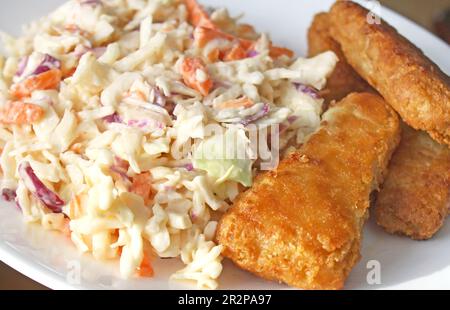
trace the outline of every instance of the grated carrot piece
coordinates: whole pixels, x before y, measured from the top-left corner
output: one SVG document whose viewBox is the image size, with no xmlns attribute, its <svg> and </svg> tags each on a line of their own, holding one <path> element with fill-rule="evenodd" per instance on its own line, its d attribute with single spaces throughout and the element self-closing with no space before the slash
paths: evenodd
<svg viewBox="0 0 450 310">
<path fill-rule="evenodd" d="M 214 48 L 207 56 L 208 60 L 212 63 L 217 62 L 221 57 L 221 52 L 218 48 Z"/>
<path fill-rule="evenodd" d="M 284 55 L 290 57 L 290 58 L 294 56 L 294 52 L 291 50 L 287 48 L 279 47 L 275 46 L 271 46 L 270 51 L 270 55 L 272 58 L 276 58 L 280 57 Z"/>
<path fill-rule="evenodd" d="M 187 8 L 189 15 L 189 20 L 193 26 L 202 26 L 210 28 L 217 28 L 211 20 L 209 16 L 202 7 L 196 0 L 184 0 L 184 2 Z"/>
<path fill-rule="evenodd" d="M 152 266 L 150 257 L 146 254 L 144 252 L 144 257 L 138 270 L 138 275 L 142 277 L 153 277 L 154 275 L 154 270 Z"/>
<path fill-rule="evenodd" d="M 204 96 L 208 95 L 210 90 L 213 86 L 213 82 L 209 76 L 208 72 L 201 59 L 194 57 L 186 57 L 182 63 L 181 68 L 183 79 L 186 85 L 200 92 Z M 199 81 L 197 78 L 197 70 L 201 70 L 205 73 L 206 77 L 206 81 Z"/>
<path fill-rule="evenodd" d="M 29 97 L 33 91 L 38 90 L 42 90 L 55 89 L 59 86 L 62 76 L 61 70 L 57 69 L 52 69 L 35 76 L 31 76 L 26 79 L 18 84 L 14 84 L 11 88 L 11 94 L 14 98 L 21 99 L 19 98 Z"/>
<path fill-rule="evenodd" d="M 0 123 L 7 124 L 21 125 L 34 123 L 39 120 L 44 116 L 45 112 L 42 107 L 34 104 L 29 103 L 25 103 L 21 101 L 8 101 L 5 105 L 0 111 Z"/>
<path fill-rule="evenodd" d="M 240 98 L 226 101 L 219 104 L 218 104 L 217 108 L 222 109 L 231 109 L 244 107 L 242 108 L 248 108 L 255 104 L 254 103 L 252 100 L 245 96 Z"/>
<path fill-rule="evenodd" d="M 237 44 L 225 55 L 226 56 L 222 59 L 225 61 L 233 61 L 243 59 L 247 57 L 247 50 L 242 47 L 241 45 Z"/>
<path fill-rule="evenodd" d="M 195 28 L 194 33 L 194 40 L 196 43 L 198 47 L 203 48 L 206 44 L 215 39 L 221 39 L 229 41 L 232 41 L 236 39 L 236 38 L 232 36 L 217 29 L 212 29 L 207 27 L 201 26 L 199 26 Z"/>
<path fill-rule="evenodd" d="M 199 48 L 205 47 L 209 42 L 213 40 L 218 39 L 226 40 L 231 42 L 235 41 L 241 50 L 245 50 L 245 57 L 240 58 L 238 59 L 242 59 L 246 57 L 248 51 L 254 48 L 255 42 L 250 40 L 235 37 L 229 34 L 217 29 L 213 29 L 206 27 L 198 26 L 194 31 L 194 40 Z M 283 55 L 285 55 L 289 57 L 293 57 L 294 53 L 292 50 L 283 47 L 271 46 L 270 49 L 270 56 L 273 58 L 277 58 Z"/>
</svg>

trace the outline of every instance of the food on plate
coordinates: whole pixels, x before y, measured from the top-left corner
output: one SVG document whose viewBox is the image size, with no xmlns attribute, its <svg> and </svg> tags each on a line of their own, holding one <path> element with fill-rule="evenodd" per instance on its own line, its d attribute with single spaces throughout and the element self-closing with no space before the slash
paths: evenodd
<svg viewBox="0 0 450 310">
<path fill-rule="evenodd" d="M 240 267 L 267 279 L 281 281 L 296 287 L 310 289 L 340 289 L 351 270 L 359 259 L 363 224 L 367 218 L 371 192 L 378 190 L 385 174 L 388 162 L 399 141 L 400 136 L 399 121 L 395 112 L 379 96 L 367 93 L 354 94 L 348 96 L 325 113 L 320 129 L 312 135 L 300 149 L 287 156 L 276 169 L 259 175 L 250 189 L 242 193 L 220 221 L 216 237 L 223 249 L 223 254 Z"/>
<path fill-rule="evenodd" d="M 444 73 L 417 48 L 383 20 L 379 23 L 375 22 L 368 22 L 369 11 L 354 2 L 348 1 L 337 1 L 330 10 L 331 30 L 332 37 L 339 43 L 347 60 L 363 78 L 371 84 L 400 115 L 407 124 L 416 129 L 427 131 L 436 141 L 450 145 L 450 81 L 448 76 Z"/>
<path fill-rule="evenodd" d="M 403 123 L 402 140 L 391 160 L 388 174 L 378 196 L 375 211 L 377 223 L 391 233 L 398 233 L 407 235 L 415 239 L 427 239 L 432 237 L 441 227 L 447 215 L 448 205 L 450 201 L 450 180 L 449 171 L 450 150 L 434 141 L 424 132 L 416 131 Z M 328 80 L 326 89 L 330 92 L 325 96 L 329 101 L 336 100 L 354 90 L 371 89 L 369 85 L 358 75 L 348 63 L 340 48 L 339 44 L 331 38 L 329 14 L 320 12 L 315 18 L 309 31 L 308 39 L 310 56 L 331 49 L 338 55 L 339 61 L 334 72 Z"/>
<path fill-rule="evenodd" d="M 327 105 L 333 101 L 338 101 L 342 99 L 352 92 L 368 92 L 377 93 L 363 78 L 362 79 L 347 62 L 338 43 L 331 37 L 330 30 L 331 25 L 329 15 L 328 13 L 320 13 L 315 16 L 311 25 L 308 31 L 308 55 L 312 57 L 329 50 L 333 51 L 338 56 L 339 60 L 332 74 L 327 80 L 327 84 L 325 88 L 321 93 L 323 96 Z"/>
<path fill-rule="evenodd" d="M 450 196 L 450 149 L 433 141 L 425 132 L 419 132 L 404 125 L 402 132 L 402 138 L 399 146 L 393 156 L 389 166 L 389 172 L 375 203 L 375 216 L 377 223 L 389 232 L 403 234 L 417 240 L 429 239 L 441 228 L 449 210 Z"/>
<path fill-rule="evenodd" d="M 216 288 L 222 269 L 222 246 L 213 241 L 218 218 L 233 202 L 239 193 L 250 186 L 262 160 L 258 152 L 253 152 L 250 133 L 263 134 L 273 127 L 279 128 L 279 148 L 284 153 L 288 145 L 300 144 L 319 127 L 323 100 L 319 94 L 337 62 L 336 55 L 329 50 L 310 59 L 294 57 L 292 50 L 274 45 L 267 35 L 258 33 L 249 25 L 241 24 L 224 9 L 206 10 L 194 0 L 96 1 L 71 0 L 46 17 L 30 25 L 20 38 L 2 35 L 8 54 L 0 57 L 0 188 L 3 198 L 16 201 L 26 222 L 40 223 L 46 228 L 64 232 L 81 252 L 91 252 L 96 259 L 120 259 L 120 271 L 124 277 L 157 275 L 159 270 L 150 263 L 157 257 L 165 258 L 180 257 L 185 267 L 173 275 L 171 279 L 193 281 L 201 288 Z M 223 155 L 230 148 L 219 148 L 222 143 L 235 143 L 236 151 L 244 152 L 244 158 L 228 158 Z M 202 158 L 204 153 L 214 158 Z"/>
</svg>

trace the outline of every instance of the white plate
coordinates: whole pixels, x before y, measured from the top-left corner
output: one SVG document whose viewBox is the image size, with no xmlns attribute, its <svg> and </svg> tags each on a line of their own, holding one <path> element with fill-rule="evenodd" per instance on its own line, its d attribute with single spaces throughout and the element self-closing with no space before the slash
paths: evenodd
<svg viewBox="0 0 450 310">
<path fill-rule="evenodd" d="M 99 263 L 87 255 L 80 256 L 70 242 L 63 236 L 42 230 L 39 226 L 25 226 L 22 221 L 20 212 L 14 206 L 1 202 L 0 207 L 0 260 L 40 283 L 54 289 L 90 288 L 101 289 L 121 288 L 128 289 L 156 289 L 193 288 L 193 286 L 169 282 L 167 277 L 182 265 L 175 259 L 160 261 L 155 263 L 156 277 L 151 279 L 122 280 L 117 275 L 117 263 Z M 433 239 L 425 242 L 418 242 L 401 237 L 388 235 L 370 221 L 365 227 L 364 242 L 361 260 L 352 272 L 345 288 L 352 289 L 450 289 L 450 225 L 446 225 Z M 227 6 L 233 14 L 245 13 L 245 21 L 254 25 L 258 30 L 270 33 L 275 43 L 293 48 L 300 56 L 306 53 L 306 31 L 315 13 L 328 9 L 334 0 L 226 0 L 203 0 L 202 3 L 214 6 Z M 381 8 L 381 15 L 418 46 L 448 74 L 450 73 L 449 46 L 412 22 L 385 8 Z M 2 2 L 2 9 L 0 13 L 0 30 L 18 34 L 21 25 L 45 14 L 65 0 L 16 0 Z M 220 281 L 222 289 L 279 289 L 287 287 L 262 280 L 235 267 L 227 261 Z M 381 284 L 369 284 L 367 280 L 373 261 L 380 264 Z"/>
</svg>

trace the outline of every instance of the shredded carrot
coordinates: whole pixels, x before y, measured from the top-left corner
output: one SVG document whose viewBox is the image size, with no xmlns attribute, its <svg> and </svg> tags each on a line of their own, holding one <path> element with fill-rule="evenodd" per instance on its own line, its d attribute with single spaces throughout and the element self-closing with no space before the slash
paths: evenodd
<svg viewBox="0 0 450 310">
<path fill-rule="evenodd" d="M 286 48 L 274 46 L 271 43 L 269 54 L 272 58 L 277 58 L 281 56 L 285 55 L 289 57 L 293 57 L 295 53 L 291 50 Z M 241 45 L 247 49 L 248 50 L 254 49 L 256 42 L 255 42 L 248 40 L 240 39 Z"/>
<path fill-rule="evenodd" d="M 42 118 L 45 112 L 44 112 L 43 108 L 37 105 L 29 103 L 25 103 L 21 101 L 8 101 L 5 105 L 0 111 L 0 123 L 6 124 L 10 124 L 21 125 L 34 123 Z"/>
<path fill-rule="evenodd" d="M 247 50 L 242 47 L 241 45 L 237 44 L 227 53 L 226 54 L 223 59 L 225 61 L 233 61 L 243 59 L 247 57 Z"/>
<path fill-rule="evenodd" d="M 292 50 L 285 48 L 275 46 L 271 46 L 270 51 L 270 55 L 272 58 L 276 58 L 280 57 L 284 55 L 289 57 L 293 57 L 294 56 L 294 52 Z"/>
<path fill-rule="evenodd" d="M 241 46 L 243 48 L 247 50 L 248 50 L 254 47 L 255 43 L 255 42 L 250 40 L 244 39 L 238 39 L 239 43 Z"/>
<path fill-rule="evenodd" d="M 33 91 L 38 90 L 42 90 L 55 89 L 59 86 L 62 76 L 61 70 L 57 69 L 52 69 L 38 75 L 29 77 L 22 82 L 16 84 L 11 87 L 11 95 L 15 98 L 19 99 L 25 97 L 29 97 Z"/>
<path fill-rule="evenodd" d="M 252 100 L 247 97 L 244 96 L 244 97 L 223 102 L 219 104 L 218 103 L 218 108 L 221 109 L 228 109 L 239 108 L 243 107 L 244 108 L 248 108 L 255 104 L 254 103 Z"/>
<path fill-rule="evenodd" d="M 202 26 L 210 28 L 216 28 L 216 27 L 208 15 L 202 7 L 196 0 L 184 0 L 184 2 L 187 8 L 189 15 L 189 20 L 193 26 Z"/>
<path fill-rule="evenodd" d="M 151 176 L 149 172 L 145 172 L 137 175 L 133 178 L 132 183 L 130 188 L 130 192 L 132 192 L 142 197 L 144 200 L 145 205 L 150 205 L 154 197 L 155 193 L 155 192 L 151 185 Z"/>
<path fill-rule="evenodd" d="M 209 42 L 215 39 L 221 39 L 229 41 L 232 41 L 236 39 L 236 38 L 232 36 L 217 29 L 212 29 L 207 27 L 201 26 L 199 26 L 195 28 L 194 33 L 194 40 L 196 43 L 198 47 L 202 48 Z"/>
<path fill-rule="evenodd" d="M 138 275 L 142 277 L 153 277 L 154 275 L 154 270 L 152 266 L 150 257 L 146 254 L 144 252 L 144 257 L 138 270 Z"/>
<path fill-rule="evenodd" d="M 239 51 L 240 58 L 232 59 L 233 60 L 241 59 L 245 58 L 244 54 L 247 55 L 247 51 L 254 46 L 254 41 L 236 37 L 221 30 L 216 26 L 202 7 L 196 0 L 183 0 L 186 6 L 189 14 L 189 20 L 196 28 L 194 32 L 194 39 L 197 45 L 201 48 L 205 46 L 209 41 L 216 39 L 222 39 L 230 41 L 238 41 L 240 46 Z M 284 55 L 291 57 L 295 54 L 290 49 L 275 46 L 271 46 L 270 51 L 270 57 L 277 58 Z M 255 33 L 253 26 L 246 24 L 239 25 L 238 34 L 240 36 L 244 36 L 250 34 Z M 217 61 L 217 52 L 208 56 L 209 61 Z M 245 53 L 244 53 L 240 50 L 245 50 Z M 234 49 L 238 49 L 235 46 Z"/>
<path fill-rule="evenodd" d="M 220 58 L 221 60 L 221 52 L 218 48 L 214 48 L 208 55 L 207 57 L 210 62 L 212 63 L 217 62 Z"/>
<path fill-rule="evenodd" d="M 192 57 L 186 57 L 182 63 L 181 68 L 183 79 L 186 85 L 200 92 L 204 96 L 208 95 L 210 90 L 213 86 L 213 82 L 209 76 L 208 72 L 201 59 Z M 197 78 L 197 70 L 202 70 L 206 76 L 206 80 L 200 82 Z"/>
<path fill-rule="evenodd" d="M 114 232 L 112 234 L 114 238 L 115 236 L 115 241 L 117 241 L 119 237 L 119 229 L 114 229 Z"/>
<path fill-rule="evenodd" d="M 117 243 L 119 240 L 120 234 L 119 229 L 114 229 L 114 230 L 111 234 L 112 239 L 112 243 Z M 118 252 L 119 256 L 121 254 L 121 250 L 120 247 L 117 247 Z"/>
<path fill-rule="evenodd" d="M 229 41 L 236 41 L 245 48 L 250 46 L 254 43 L 248 40 L 242 39 L 237 38 L 230 34 L 224 32 L 219 29 L 202 26 L 197 26 L 194 31 L 194 41 L 196 42 L 197 46 L 201 48 L 211 41 L 215 39 L 221 39 Z"/>
<path fill-rule="evenodd" d="M 234 59 L 234 60 L 246 58 L 249 50 L 253 49 L 255 45 L 255 42 L 250 40 L 235 37 L 229 34 L 217 29 L 213 29 L 206 27 L 200 26 L 195 29 L 194 34 L 194 40 L 198 47 L 202 48 L 211 41 L 216 39 L 220 39 L 225 40 L 232 42 L 238 42 L 233 48 L 239 50 L 239 54 L 241 58 Z M 273 58 L 277 58 L 283 55 L 290 57 L 294 56 L 294 52 L 286 48 L 279 47 L 275 46 L 270 46 L 270 56 Z M 225 58 L 219 58 L 225 60 Z"/>
</svg>

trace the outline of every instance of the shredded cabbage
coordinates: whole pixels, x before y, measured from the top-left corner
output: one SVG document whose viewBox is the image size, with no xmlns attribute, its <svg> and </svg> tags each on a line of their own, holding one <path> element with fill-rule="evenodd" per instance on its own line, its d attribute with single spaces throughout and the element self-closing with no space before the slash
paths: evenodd
<svg viewBox="0 0 450 310">
<path fill-rule="evenodd" d="M 204 170 L 219 183 L 229 180 L 238 182 L 247 187 L 251 186 L 252 182 L 252 161 L 249 157 L 250 153 L 249 147 L 249 141 L 243 129 L 237 129 L 232 127 L 226 130 L 224 134 L 217 134 L 211 137 L 204 139 L 195 150 L 193 154 L 193 163 L 194 168 Z"/>
</svg>

